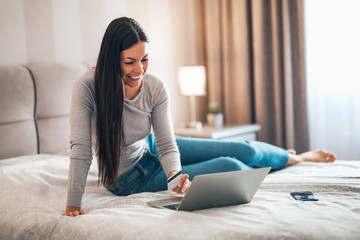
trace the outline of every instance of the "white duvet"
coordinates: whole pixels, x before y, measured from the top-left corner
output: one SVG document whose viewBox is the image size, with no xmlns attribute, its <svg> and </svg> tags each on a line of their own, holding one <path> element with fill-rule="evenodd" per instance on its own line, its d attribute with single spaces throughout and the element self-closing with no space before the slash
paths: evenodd
<svg viewBox="0 0 360 240">
<path fill-rule="evenodd" d="M 97 186 L 97 173 L 95 163 L 91 168 L 83 201 L 83 207 L 89 214 L 73 218 L 61 216 L 65 208 L 67 179 L 69 161 L 67 157 L 56 155 L 32 155 L 0 161 L 0 239 L 165 239 L 169 240 L 174 239 L 360 239 L 360 161 L 337 161 L 333 163 L 303 163 L 268 175 L 250 204 L 188 212 L 180 212 L 151 208 L 146 201 L 173 196 L 168 192 L 135 194 L 127 197 L 117 197 L 103 188 Z M 310 190 L 319 198 L 319 202 L 306 202 L 296 201 L 291 198 L 289 192 Z"/>
</svg>

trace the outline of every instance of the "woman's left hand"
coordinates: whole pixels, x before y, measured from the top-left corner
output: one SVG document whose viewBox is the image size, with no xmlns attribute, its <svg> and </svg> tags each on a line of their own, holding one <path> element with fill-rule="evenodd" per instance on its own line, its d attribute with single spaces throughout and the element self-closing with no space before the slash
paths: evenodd
<svg viewBox="0 0 360 240">
<path fill-rule="evenodd" d="M 179 194 L 185 194 L 189 187 L 190 187 L 191 183 L 191 181 L 189 179 L 189 175 L 187 174 L 183 174 L 181 179 L 178 185 L 171 190 Z"/>
</svg>

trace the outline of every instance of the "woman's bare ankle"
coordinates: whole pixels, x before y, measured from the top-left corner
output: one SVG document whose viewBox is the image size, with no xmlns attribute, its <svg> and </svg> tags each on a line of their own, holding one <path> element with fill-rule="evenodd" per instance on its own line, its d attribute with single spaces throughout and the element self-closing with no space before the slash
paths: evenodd
<svg viewBox="0 0 360 240">
<path fill-rule="evenodd" d="M 294 165 L 300 163 L 301 161 L 298 155 L 293 154 L 289 153 L 288 156 L 289 154 L 289 158 L 287 166 Z"/>
</svg>

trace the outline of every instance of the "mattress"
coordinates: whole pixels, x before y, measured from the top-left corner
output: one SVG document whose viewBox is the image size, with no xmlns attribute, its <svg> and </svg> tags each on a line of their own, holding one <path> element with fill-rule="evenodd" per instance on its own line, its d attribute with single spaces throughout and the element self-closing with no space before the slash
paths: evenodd
<svg viewBox="0 0 360 240">
<path fill-rule="evenodd" d="M 269 174 L 255 195 L 251 203 L 247 204 L 187 212 L 158 209 L 148 206 L 147 201 L 175 196 L 172 192 L 144 193 L 119 198 L 97 184 L 97 167 L 94 160 L 88 176 L 86 189 L 83 199 L 83 207 L 87 214 L 74 218 L 61 216 L 65 209 L 69 160 L 67 156 L 39 154 L 19 157 L 0 161 L 0 239 L 182 239 L 186 238 L 193 239 L 360 239 L 360 161 L 337 161 L 333 163 L 302 163 Z M 316 202 L 296 201 L 290 196 L 290 192 L 311 191 L 320 199 Z"/>
</svg>

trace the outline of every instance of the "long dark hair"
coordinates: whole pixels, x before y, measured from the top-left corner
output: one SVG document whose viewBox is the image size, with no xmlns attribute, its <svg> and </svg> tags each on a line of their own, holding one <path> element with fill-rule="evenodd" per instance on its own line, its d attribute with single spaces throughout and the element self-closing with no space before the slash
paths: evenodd
<svg viewBox="0 0 360 240">
<path fill-rule="evenodd" d="M 123 110 L 124 106 L 124 88 L 122 78 L 122 73 L 120 65 L 121 58 L 120 57 L 122 51 L 127 49 L 140 41 L 148 42 L 148 39 L 141 26 L 133 19 L 125 17 L 121 17 L 112 21 L 107 28 L 102 41 L 95 72 L 95 82 L 96 104 L 97 111 L 96 118 L 96 133 L 97 144 L 96 153 L 98 161 L 99 173 L 99 184 L 109 187 L 117 184 L 117 175 L 120 162 L 120 157 L 124 142 Z"/>
</svg>

